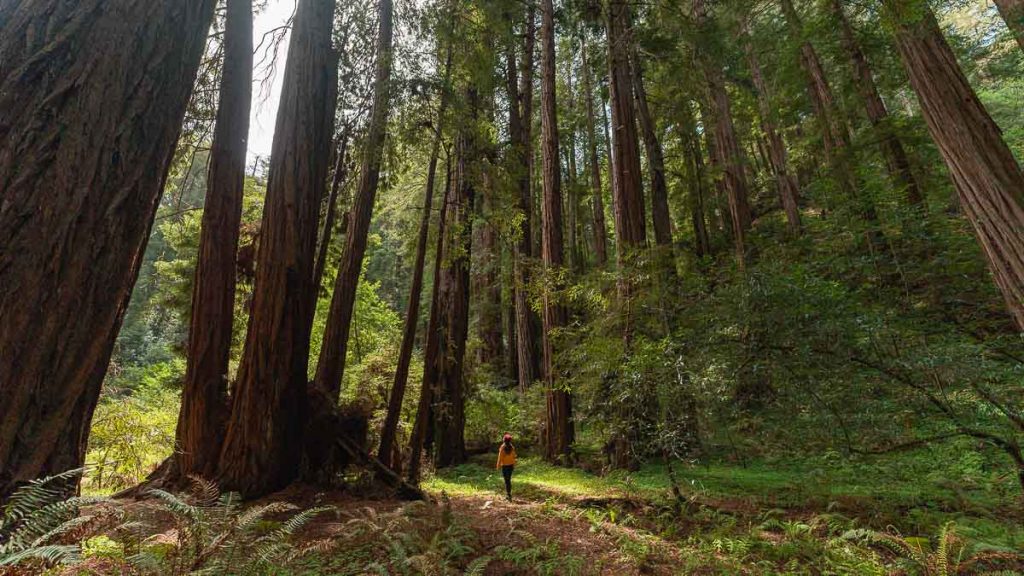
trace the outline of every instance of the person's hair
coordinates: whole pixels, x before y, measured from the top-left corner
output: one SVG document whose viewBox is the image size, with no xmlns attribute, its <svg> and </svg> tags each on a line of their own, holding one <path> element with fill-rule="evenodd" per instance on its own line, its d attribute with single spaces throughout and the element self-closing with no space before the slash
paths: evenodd
<svg viewBox="0 0 1024 576">
<path fill-rule="evenodd" d="M 513 447 L 511 439 L 507 439 L 503 440 L 503 449 L 505 453 L 509 453 L 512 451 Z"/>
</svg>

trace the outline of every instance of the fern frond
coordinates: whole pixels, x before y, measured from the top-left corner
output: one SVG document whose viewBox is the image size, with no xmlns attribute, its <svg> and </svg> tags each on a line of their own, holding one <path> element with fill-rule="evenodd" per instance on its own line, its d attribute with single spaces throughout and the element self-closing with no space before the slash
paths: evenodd
<svg viewBox="0 0 1024 576">
<path fill-rule="evenodd" d="M 198 506 L 208 507 L 213 506 L 220 500 L 221 495 L 220 490 L 217 484 L 198 475 L 188 475 L 191 484 L 190 491 Z"/>
<path fill-rule="evenodd" d="M 251 507 L 238 516 L 235 524 L 239 530 L 245 531 L 268 515 L 291 511 L 298 509 L 294 505 L 284 502 L 272 502 L 264 505 Z"/>
<path fill-rule="evenodd" d="M 492 556 L 482 556 L 472 561 L 467 567 L 464 573 L 464 576 L 483 576 L 485 570 L 492 560 Z"/>
<path fill-rule="evenodd" d="M 8 555 L 0 556 L 0 566 L 15 566 L 27 560 L 40 560 L 52 564 L 71 564 L 80 561 L 80 548 L 76 545 L 44 545 L 46 546 L 31 547 L 23 549 Z"/>
<path fill-rule="evenodd" d="M 84 473 L 85 468 L 77 468 L 44 478 L 32 480 L 18 488 L 10 497 L 5 507 L 3 516 L 0 520 L 0 533 L 21 519 L 42 507 L 57 501 L 64 500 L 67 495 L 67 483 Z"/>
<path fill-rule="evenodd" d="M 164 508 L 180 519 L 186 519 L 192 522 L 196 522 L 202 520 L 202 513 L 200 509 L 189 503 L 179 496 L 161 489 L 151 489 L 146 493 L 155 498 L 160 500 Z"/>
</svg>

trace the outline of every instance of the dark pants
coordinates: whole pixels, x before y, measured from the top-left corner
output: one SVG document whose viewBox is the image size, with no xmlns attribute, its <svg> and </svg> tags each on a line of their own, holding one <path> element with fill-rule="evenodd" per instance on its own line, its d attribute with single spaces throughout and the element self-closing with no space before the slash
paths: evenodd
<svg viewBox="0 0 1024 576">
<path fill-rule="evenodd" d="M 504 480 L 506 491 L 509 498 L 511 497 L 511 480 L 514 468 L 514 465 L 502 465 L 502 473 Z"/>
</svg>

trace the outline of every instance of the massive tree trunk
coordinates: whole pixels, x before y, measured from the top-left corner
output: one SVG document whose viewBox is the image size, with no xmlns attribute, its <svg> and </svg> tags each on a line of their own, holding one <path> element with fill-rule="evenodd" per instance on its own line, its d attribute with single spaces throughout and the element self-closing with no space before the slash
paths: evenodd
<svg viewBox="0 0 1024 576">
<path fill-rule="evenodd" d="M 470 291 L 470 267 L 472 244 L 472 217 L 475 199 L 475 188 L 470 171 L 479 151 L 474 124 L 479 109 L 478 96 L 473 87 L 466 90 L 469 121 L 459 127 L 455 145 L 456 160 L 451 188 L 451 201 L 448 209 L 443 264 L 439 278 L 440 286 L 437 305 L 439 309 L 438 324 L 437 351 L 432 360 L 435 364 L 438 395 L 434 404 L 435 430 L 435 464 L 439 467 L 455 465 L 465 461 L 465 396 L 464 361 L 468 331 Z"/>
<path fill-rule="evenodd" d="M 923 0 L 887 0 L 886 6 L 895 18 L 897 47 L 920 103 L 922 114 L 955 184 L 965 214 L 972 225 L 985 254 L 995 282 L 1019 328 L 1024 331 L 1024 176 L 1012 153 L 1002 138 L 1000 130 L 978 99 L 941 32 L 933 14 Z"/>
<path fill-rule="evenodd" d="M 369 228 L 377 191 L 386 130 L 390 108 L 390 87 L 392 64 L 393 9 L 392 0 L 379 0 L 378 15 L 379 22 L 373 104 L 370 121 L 364 145 L 359 185 L 346 236 L 346 244 L 337 275 L 318 361 L 314 385 L 332 398 L 336 398 L 340 390 L 346 359 L 348 342 L 356 296 L 356 288 L 361 275 Z"/>
<path fill-rule="evenodd" d="M 601 176 L 601 169 L 597 149 L 597 143 L 595 131 L 595 117 L 590 62 L 588 58 L 586 39 L 584 34 L 582 45 L 583 86 L 586 111 L 586 124 L 589 165 L 591 175 L 592 195 L 591 199 L 593 238 L 593 249 L 597 265 L 602 268 L 607 262 L 607 232 L 604 212 Z"/>
<path fill-rule="evenodd" d="M 649 109 L 639 52 L 634 42 L 630 51 L 631 68 L 633 73 L 633 87 L 638 118 L 641 126 L 651 185 L 651 208 L 655 242 L 659 248 L 665 252 L 671 264 L 671 249 L 672 243 L 671 222 L 662 146 L 657 136 L 657 130 Z"/>
<path fill-rule="evenodd" d="M 799 193 L 795 177 L 789 171 L 786 148 L 775 124 L 775 114 L 772 104 L 772 96 L 764 79 L 757 54 L 748 36 L 744 36 L 743 40 L 752 79 L 756 90 L 761 124 L 767 146 L 767 158 L 770 170 L 775 179 L 777 189 L 790 232 L 795 235 L 800 233 L 801 223 L 798 201 Z"/>
<path fill-rule="evenodd" d="M 517 208 L 522 212 L 521 235 L 515 249 L 513 260 L 515 323 L 519 388 L 522 392 L 538 378 L 540 371 L 537 349 L 539 330 L 536 315 L 530 307 L 527 296 L 530 279 L 530 261 L 533 255 L 532 232 L 532 174 L 533 62 L 535 30 L 535 9 L 531 3 L 526 14 L 526 29 L 521 66 L 521 78 L 517 86 L 515 56 L 511 48 L 507 55 L 507 87 L 510 105 L 509 127 L 513 153 L 518 163 L 518 185 Z"/>
<path fill-rule="evenodd" d="M 262 495 L 283 487 L 297 476 L 308 410 L 307 379 L 310 334 L 317 291 L 312 284 L 319 208 L 328 169 L 336 93 L 336 56 L 330 43 L 334 8 L 333 0 L 301 0 L 297 8 L 283 81 L 283 90 L 276 124 L 263 218 L 251 313 L 220 463 L 220 480 L 225 489 L 237 490 L 247 497 Z"/>
<path fill-rule="evenodd" d="M 350 134 L 347 126 L 341 134 L 335 161 L 334 172 L 332 178 L 331 189 L 327 201 L 326 213 L 318 243 L 317 259 L 315 263 L 313 285 L 319 291 L 322 286 L 322 280 L 328 256 L 328 252 L 333 235 L 338 207 L 338 196 L 342 187 L 346 184 L 349 168 L 349 144 Z"/>
<path fill-rule="evenodd" d="M 547 388 L 546 459 L 553 462 L 570 461 L 573 432 L 571 420 L 571 398 L 566 390 L 558 388 L 553 337 L 553 331 L 563 327 L 566 321 L 566 310 L 557 300 L 559 295 L 551 293 L 559 287 L 552 283 L 564 266 L 563 226 L 556 96 L 555 90 L 556 74 L 554 10 L 552 0 L 541 0 L 541 16 L 542 68 L 541 101 L 543 178 L 542 217 L 542 260 L 546 277 L 543 290 L 543 374 Z"/>
<path fill-rule="evenodd" d="M 0 501 L 24 481 L 78 467 L 83 463 L 89 426 L 132 287 L 135 282 L 213 14 L 213 0 L 82 0 L 74 3 L 51 0 L 4 0 L 0 5 L 0 286 L 0 469 Z"/>
<path fill-rule="evenodd" d="M 1016 41 L 1021 50 L 1024 50 L 1024 0 L 993 0 L 1000 14 Z"/>
<path fill-rule="evenodd" d="M 442 129 L 446 113 L 449 93 L 448 84 L 450 76 L 452 56 L 452 45 L 448 42 L 444 76 L 433 143 L 428 167 L 425 193 L 416 253 L 402 340 L 392 389 L 390 394 L 387 412 L 382 428 L 378 458 L 385 465 L 395 469 L 400 463 L 393 453 L 395 437 L 403 403 L 418 321 L 423 279 L 423 274 L 429 234 L 429 225 L 432 209 L 437 167 L 441 146 Z M 444 210 L 442 206 L 441 220 L 444 216 Z"/>
<path fill-rule="evenodd" d="M 714 140 L 716 151 L 715 158 L 721 163 L 723 170 L 722 182 L 727 195 L 732 233 L 737 260 L 742 267 L 745 259 L 745 235 L 751 224 L 751 215 L 748 198 L 749 192 L 745 171 L 742 151 L 736 138 L 731 109 L 731 103 L 726 87 L 722 69 L 705 50 L 699 50 L 697 57 L 703 69 L 714 118 Z M 706 30 L 709 24 L 703 0 L 694 0 L 693 9 L 699 28 Z"/>
<path fill-rule="evenodd" d="M 493 222 L 495 212 L 494 183 L 486 171 L 482 176 L 480 199 L 477 214 L 480 218 L 480 224 L 475 228 L 474 243 L 475 262 L 472 267 L 472 290 L 477 303 L 477 318 L 476 327 L 480 342 L 476 359 L 478 364 L 491 366 L 491 374 L 497 376 L 503 372 L 504 344 L 502 330 L 501 283 L 501 254 L 498 242 L 498 232 Z"/>
<path fill-rule="evenodd" d="M 920 187 L 913 173 L 909 159 L 902 144 L 893 131 L 887 109 L 879 94 L 871 69 L 839 0 L 831 0 L 831 9 L 839 25 L 841 43 L 851 63 L 855 77 L 854 81 L 869 120 L 874 128 L 891 179 L 905 190 L 909 202 L 913 205 L 920 206 L 924 201 Z"/>
<path fill-rule="evenodd" d="M 236 258 L 241 217 L 252 88 L 253 13 L 251 0 L 228 0 L 224 40 L 224 60 L 215 130 L 211 149 L 198 258 L 193 286 L 187 364 L 176 436 L 175 461 L 172 474 L 180 478 L 196 474 L 210 479 L 216 471 L 227 415 L 227 381 L 234 312 Z"/>
<path fill-rule="evenodd" d="M 439 319 L 440 320 L 439 297 L 441 285 L 441 267 L 443 259 L 446 234 L 447 213 L 451 196 L 451 159 L 449 155 L 446 159 L 446 174 L 445 187 L 438 219 L 438 227 L 433 268 L 433 284 L 431 296 L 431 307 L 425 336 L 423 377 L 420 395 L 417 406 L 417 411 L 409 443 L 410 461 L 407 470 L 407 480 L 414 485 L 418 484 L 420 478 L 421 456 L 427 435 L 432 413 L 432 405 L 435 397 L 439 396 L 437 373 L 437 352 L 440 345 Z"/>
</svg>

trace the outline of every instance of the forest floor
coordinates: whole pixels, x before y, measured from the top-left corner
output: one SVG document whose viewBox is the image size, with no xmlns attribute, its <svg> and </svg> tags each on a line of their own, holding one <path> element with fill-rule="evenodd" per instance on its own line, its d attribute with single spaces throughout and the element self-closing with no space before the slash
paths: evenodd
<svg viewBox="0 0 1024 576">
<path fill-rule="evenodd" d="M 488 454 L 430 477 L 423 485 L 434 502 L 402 502 L 357 496 L 358 491 L 323 492 L 308 486 L 293 487 L 251 505 L 287 502 L 301 510 L 330 505 L 291 538 L 291 554 L 253 571 L 236 566 L 238 573 L 302 576 L 384 574 L 487 574 L 491 575 L 778 574 L 985 574 L 1000 568 L 1002 574 L 1024 574 L 1024 557 L 1012 553 L 1024 549 L 1024 506 L 1013 480 L 997 474 L 946 485 L 923 477 L 906 455 L 894 460 L 865 462 L 860 466 L 812 466 L 806 462 L 674 467 L 683 498 L 674 498 L 665 465 L 652 463 L 638 471 L 597 475 L 578 468 L 557 468 L 532 457 L 521 457 L 514 476 L 513 502 L 506 502 L 501 477 Z M 119 517 L 147 524 L 146 542 L 176 542 L 183 549 L 181 519 L 160 499 L 116 502 Z M 89 571 L 68 574 L 126 574 L 123 564 L 100 556 L 85 564 Z M 295 511 L 268 516 L 262 532 L 269 535 Z M 959 558 L 960 569 L 939 570 L 939 562 L 954 563 L 945 557 Z"/>
</svg>

